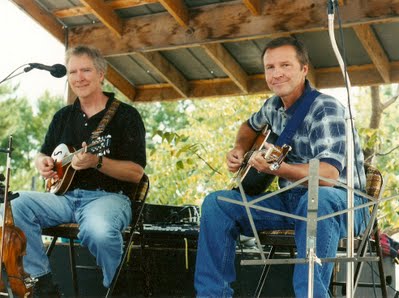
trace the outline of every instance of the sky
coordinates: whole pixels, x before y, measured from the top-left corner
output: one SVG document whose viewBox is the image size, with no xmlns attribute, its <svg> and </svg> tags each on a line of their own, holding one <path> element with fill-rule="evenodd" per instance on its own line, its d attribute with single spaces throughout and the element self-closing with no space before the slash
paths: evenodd
<svg viewBox="0 0 399 298">
<path fill-rule="evenodd" d="M 28 63 L 39 63 L 51 66 L 58 63 L 64 64 L 64 46 L 27 14 L 9 0 L 0 0 L 0 34 L 1 38 L 0 51 L 0 82 L 16 69 Z M 47 90 L 53 95 L 57 95 L 64 96 L 66 88 L 66 75 L 62 78 L 55 78 L 47 71 L 35 69 L 25 73 L 22 68 L 15 73 L 23 73 L 7 81 L 13 85 L 20 84 L 17 94 L 26 97 L 33 103 Z"/>
</svg>

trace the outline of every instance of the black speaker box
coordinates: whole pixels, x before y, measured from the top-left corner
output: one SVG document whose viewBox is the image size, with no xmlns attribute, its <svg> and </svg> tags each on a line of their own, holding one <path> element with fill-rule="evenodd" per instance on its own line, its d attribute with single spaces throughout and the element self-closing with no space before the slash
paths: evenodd
<svg viewBox="0 0 399 298">
<path fill-rule="evenodd" d="M 69 246 L 65 244 L 57 244 L 52 253 L 50 260 L 54 280 L 58 285 L 63 296 L 64 297 L 74 297 L 73 283 L 72 282 L 69 255 Z M 103 287 L 102 282 L 103 276 L 101 271 L 98 267 L 95 269 L 77 269 L 77 275 L 79 291 L 79 296 L 86 297 L 104 297 L 106 293 L 106 289 Z M 87 266 L 92 268 L 96 267 L 95 259 L 86 248 L 76 245 L 75 249 L 77 266 Z"/>
<path fill-rule="evenodd" d="M 152 247 L 143 247 L 136 245 L 132 249 L 127 263 L 117 283 L 114 293 L 114 297 L 195 297 L 195 291 L 193 287 L 196 256 L 196 250 L 182 248 Z M 254 294 L 263 266 L 246 266 L 240 265 L 241 259 L 258 258 L 260 254 L 237 251 L 236 266 L 237 280 L 232 285 L 235 292 L 235 297 L 250 297 Z M 294 297 L 292 286 L 292 275 L 293 269 L 292 265 L 273 265 L 266 280 L 261 297 Z M 69 255 L 68 246 L 61 244 L 56 246 L 50 259 L 55 280 L 58 284 L 64 297 L 73 297 L 73 289 L 69 264 Z M 102 270 L 77 269 L 79 293 L 80 297 L 105 297 L 106 290 L 102 285 Z M 86 248 L 76 246 L 77 259 L 77 265 L 95 266 L 95 261 Z"/>
</svg>

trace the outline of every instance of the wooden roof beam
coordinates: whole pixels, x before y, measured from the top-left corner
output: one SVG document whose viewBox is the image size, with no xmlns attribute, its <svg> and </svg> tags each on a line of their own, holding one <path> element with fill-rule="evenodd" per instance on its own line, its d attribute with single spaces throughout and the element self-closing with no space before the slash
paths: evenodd
<svg viewBox="0 0 399 298">
<path fill-rule="evenodd" d="M 115 0 L 113 1 L 108 1 L 104 3 L 105 5 L 113 10 L 130 8 L 132 7 L 141 6 L 154 3 L 158 3 L 158 0 Z M 57 10 L 52 13 L 59 18 L 65 18 L 85 15 L 93 13 L 89 7 L 83 6 L 76 6 L 76 7 L 64 9 Z"/>
<path fill-rule="evenodd" d="M 116 14 L 113 9 L 109 7 L 105 4 L 103 0 L 80 0 L 86 7 L 90 9 L 95 16 L 108 28 L 120 38 L 122 37 L 123 31 L 123 22 Z"/>
<path fill-rule="evenodd" d="M 312 64 L 310 62 L 308 66 L 308 71 L 307 78 L 313 87 L 317 87 L 317 78 L 316 71 Z"/>
<path fill-rule="evenodd" d="M 189 24 L 189 16 L 188 9 L 186 5 L 183 0 L 159 0 L 159 1 L 164 7 L 175 19 L 178 23 L 179 25 L 188 30 L 190 29 Z"/>
<path fill-rule="evenodd" d="M 189 85 L 187 81 L 183 75 L 168 61 L 158 52 L 144 52 L 146 53 L 137 52 L 132 55 L 139 57 L 148 65 L 155 71 L 165 79 L 183 98 L 187 98 L 189 95 Z"/>
<path fill-rule="evenodd" d="M 106 28 L 99 25 L 87 25 L 69 29 L 69 41 L 71 45 L 82 43 L 96 46 L 107 56 L 117 55 L 139 51 L 157 51 L 169 49 L 184 48 L 191 46 L 217 42 L 234 42 L 242 40 L 255 39 L 276 36 L 286 32 L 291 34 L 327 30 L 325 17 L 326 11 L 325 2 L 320 0 L 295 1 L 292 6 L 284 6 L 285 1 L 264 1 L 263 10 L 268 17 L 254 17 L 241 2 L 232 1 L 229 5 L 223 5 L 223 10 L 216 9 L 212 6 L 206 6 L 200 9 L 192 9 L 191 23 L 195 24 L 195 31 L 189 34 L 183 30 L 176 30 L 176 21 L 166 14 L 158 14 L 125 20 L 125 32 L 122 40 L 119 39 Z M 385 2 L 380 4 L 381 0 L 369 0 L 367 7 L 362 6 L 363 0 L 352 0 L 341 8 L 342 18 L 344 28 L 367 23 L 390 21 L 399 17 L 399 12 L 395 14 L 392 10 L 383 10 Z M 284 11 L 284 18 L 272 13 L 273 10 Z M 374 18 L 369 17 L 371 7 L 379 16 Z M 246 19 L 240 23 L 237 29 L 237 19 Z M 222 12 L 225 17 L 221 24 L 220 17 Z M 301 10 L 301 14 L 296 13 Z"/>
<path fill-rule="evenodd" d="M 241 91 L 231 79 L 227 78 L 225 79 L 201 80 L 189 81 L 190 90 L 190 98 L 222 97 L 223 96 L 236 96 L 241 95 Z M 137 95 L 134 101 L 141 102 L 170 101 L 181 99 L 181 95 L 173 88 L 168 84 L 153 84 L 155 85 L 136 86 Z M 378 85 L 383 84 L 381 77 L 373 64 L 362 66 L 349 66 L 348 70 L 353 86 L 361 86 Z M 342 87 L 343 82 L 342 73 L 340 67 L 334 67 L 323 69 L 314 69 L 318 80 L 318 89 Z M 266 94 L 270 92 L 265 82 L 263 74 L 257 74 L 248 76 L 248 84 L 250 94 Z M 391 64 L 391 77 L 393 82 L 399 82 L 399 62 L 395 62 Z"/>
<path fill-rule="evenodd" d="M 221 44 L 217 43 L 212 43 L 214 44 L 209 44 L 202 46 L 206 52 L 213 60 L 230 78 L 245 94 L 248 93 L 247 77 L 246 73 L 230 54 Z"/>
<path fill-rule="evenodd" d="M 243 2 L 248 9 L 250 10 L 253 15 L 257 16 L 261 15 L 261 5 L 260 1 L 262 0 L 243 0 Z"/>
<path fill-rule="evenodd" d="M 390 65 L 389 60 L 385 52 L 377 38 L 373 30 L 370 25 L 357 25 L 353 27 L 353 31 L 354 30 L 359 39 L 372 61 L 375 66 L 383 79 L 384 83 L 390 83 Z"/>
<path fill-rule="evenodd" d="M 108 63 L 107 72 L 105 77 L 108 82 L 109 82 L 121 92 L 129 99 L 132 101 L 134 101 L 136 94 L 136 90 L 134 86 L 127 80 L 122 76 Z"/>
</svg>

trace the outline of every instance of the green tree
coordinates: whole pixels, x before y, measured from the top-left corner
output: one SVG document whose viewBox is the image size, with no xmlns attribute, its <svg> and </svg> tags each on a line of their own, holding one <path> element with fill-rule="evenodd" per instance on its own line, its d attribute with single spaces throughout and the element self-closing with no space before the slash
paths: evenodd
<svg viewBox="0 0 399 298">
<path fill-rule="evenodd" d="M 251 96 L 247 97 L 225 98 L 214 98 L 191 101 L 164 103 L 157 104 L 157 109 L 162 110 L 163 116 L 158 118 L 153 117 L 152 106 L 145 104 L 136 105 L 143 117 L 149 135 L 147 137 L 148 147 L 148 165 L 145 171 L 149 174 L 151 181 L 151 191 L 149 197 L 149 201 L 154 203 L 179 205 L 184 204 L 200 204 L 205 195 L 211 191 L 224 188 L 228 185 L 232 176 L 225 167 L 225 158 L 227 151 L 231 149 L 234 143 L 236 133 L 243 120 L 249 117 L 252 112 L 261 106 L 264 100 L 261 96 Z M 163 119 L 172 119 L 176 117 L 183 118 L 179 111 L 185 111 L 185 127 L 181 121 L 181 126 L 163 125 Z"/>
<path fill-rule="evenodd" d="M 38 99 L 37 110 L 36 112 L 26 97 L 17 98 L 15 94 L 15 89 L 10 88 L 0 89 L 0 119 L 3 119 L 0 123 L 0 148 L 7 148 L 9 139 L 9 135 L 13 137 L 13 142 L 12 161 L 11 168 L 12 172 L 10 184 L 11 190 L 24 189 L 29 189 L 36 186 L 31 183 L 39 177 L 33 163 L 33 159 L 39 149 L 52 116 L 63 104 L 63 97 L 53 97 L 47 91 Z M 0 170 L 3 174 L 6 164 L 6 154 L 0 155 Z"/>
<path fill-rule="evenodd" d="M 358 129 L 363 142 L 363 147 L 367 161 L 375 165 L 382 173 L 385 179 L 385 190 L 382 198 L 386 198 L 397 195 L 399 187 L 399 178 L 396 174 L 399 172 L 398 155 L 399 134 L 397 130 L 399 115 L 397 108 L 399 92 L 399 86 L 389 85 L 384 86 L 373 86 L 369 88 L 359 88 L 358 103 L 355 108 L 358 111 L 357 124 Z M 390 234 L 399 231 L 399 206 L 397 198 L 381 203 L 379 207 L 380 228 L 387 231 Z M 369 119 L 368 123 L 365 119 Z"/>
</svg>

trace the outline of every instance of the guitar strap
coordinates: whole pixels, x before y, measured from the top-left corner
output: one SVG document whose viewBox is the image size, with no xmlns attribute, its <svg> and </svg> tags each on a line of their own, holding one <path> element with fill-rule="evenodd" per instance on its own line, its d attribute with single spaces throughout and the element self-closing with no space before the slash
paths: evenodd
<svg viewBox="0 0 399 298">
<path fill-rule="evenodd" d="M 120 101 L 117 99 L 115 99 L 111 104 L 97 127 L 95 131 L 92 132 L 91 139 L 93 140 L 97 139 L 111 120 L 115 114 L 120 104 Z"/>
<path fill-rule="evenodd" d="M 283 131 L 278 138 L 275 143 L 275 145 L 281 147 L 285 144 L 286 145 L 290 144 L 295 133 L 298 128 L 303 121 L 316 97 L 322 93 L 314 89 L 306 93 L 306 90 L 303 95 L 303 101 L 297 107 L 292 117 L 288 122 L 286 126 Z"/>
</svg>

